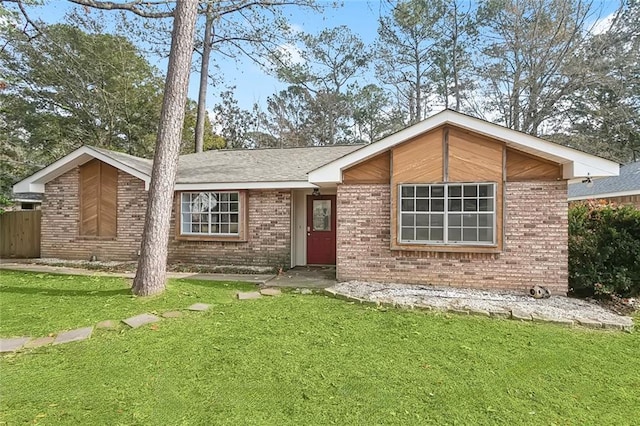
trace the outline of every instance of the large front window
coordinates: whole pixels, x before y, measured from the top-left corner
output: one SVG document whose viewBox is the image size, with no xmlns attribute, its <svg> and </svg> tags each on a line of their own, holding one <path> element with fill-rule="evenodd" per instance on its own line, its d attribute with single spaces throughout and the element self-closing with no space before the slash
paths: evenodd
<svg viewBox="0 0 640 426">
<path fill-rule="evenodd" d="M 239 192 L 183 192 L 181 195 L 181 234 L 186 235 L 238 236 L 240 229 L 240 196 Z"/>
<path fill-rule="evenodd" d="M 496 241 L 496 220 L 495 191 L 496 185 L 492 183 L 445 183 L 441 184 L 404 184 L 399 186 L 399 243 L 434 244 L 475 245 L 494 245 Z"/>
</svg>

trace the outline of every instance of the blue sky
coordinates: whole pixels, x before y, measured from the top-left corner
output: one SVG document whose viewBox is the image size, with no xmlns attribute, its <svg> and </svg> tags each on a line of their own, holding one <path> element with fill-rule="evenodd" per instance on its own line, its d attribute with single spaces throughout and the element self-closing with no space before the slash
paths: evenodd
<svg viewBox="0 0 640 426">
<path fill-rule="evenodd" d="M 313 12 L 303 8 L 288 7 L 284 9 L 284 13 L 292 26 L 307 33 L 316 34 L 326 28 L 346 25 L 367 44 L 374 42 L 377 32 L 377 25 L 381 4 L 380 0 L 343 0 L 341 7 L 331 7 L 332 1 L 317 0 L 326 7 L 322 13 Z M 218 64 L 223 83 L 217 87 L 208 87 L 207 109 L 211 109 L 218 100 L 217 94 L 228 86 L 235 86 L 235 96 L 241 108 L 250 109 L 255 102 L 264 107 L 268 96 L 287 87 L 276 79 L 268 75 L 251 61 L 241 58 L 235 59 L 217 56 L 212 59 Z M 62 22 L 66 13 L 74 6 L 64 0 L 49 0 L 44 6 L 32 8 L 30 14 L 32 18 L 39 18 L 49 23 Z M 619 3 L 619 0 L 603 0 L 601 16 L 605 16 L 615 10 Z M 197 100 L 199 75 L 193 74 L 190 81 L 189 98 Z M 150 62 L 158 67 L 164 73 L 166 69 L 166 61 L 155 58 L 149 58 Z"/>
</svg>

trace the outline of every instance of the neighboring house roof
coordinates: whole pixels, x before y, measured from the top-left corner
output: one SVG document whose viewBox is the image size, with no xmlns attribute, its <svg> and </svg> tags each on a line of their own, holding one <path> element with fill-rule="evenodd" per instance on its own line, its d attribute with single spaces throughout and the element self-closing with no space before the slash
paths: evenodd
<svg viewBox="0 0 640 426">
<path fill-rule="evenodd" d="M 619 164 L 614 162 L 554 143 L 492 123 L 450 110 L 444 110 L 414 125 L 369 145 L 365 146 L 354 152 L 320 167 L 309 174 L 309 181 L 317 185 L 341 183 L 342 171 L 347 168 L 355 165 L 388 150 L 393 147 L 426 132 L 448 124 L 480 134 L 504 142 L 506 146 L 563 165 L 563 176 L 566 180 L 581 177 L 618 176 Z"/>
<path fill-rule="evenodd" d="M 589 186 L 585 183 L 571 183 L 568 187 L 568 196 L 570 201 L 597 198 L 608 198 L 621 196 L 640 195 L 640 161 L 621 166 L 619 176 L 602 178 L 592 180 L 592 185 Z"/>
<path fill-rule="evenodd" d="M 273 188 L 316 187 L 308 182 L 308 172 L 319 167 L 324 164 L 342 157 L 361 147 L 363 145 L 339 145 L 335 146 L 297 148 L 272 149 L 236 150 L 213 150 L 202 153 L 185 155 L 180 157 L 176 186 L 176 190 L 191 189 L 219 189 L 264 188 Z"/>
</svg>

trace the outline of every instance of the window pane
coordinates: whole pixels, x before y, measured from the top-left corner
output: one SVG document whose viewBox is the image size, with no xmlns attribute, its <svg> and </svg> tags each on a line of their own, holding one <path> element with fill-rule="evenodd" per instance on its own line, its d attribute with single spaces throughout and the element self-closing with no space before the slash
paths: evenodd
<svg viewBox="0 0 640 426">
<path fill-rule="evenodd" d="M 219 196 L 219 201 L 221 202 L 225 202 L 229 200 L 229 194 L 227 193 L 221 193 Z"/>
<path fill-rule="evenodd" d="M 417 228 L 416 231 L 416 240 L 425 241 L 429 240 L 429 229 L 427 228 Z"/>
<path fill-rule="evenodd" d="M 478 219 L 477 215 L 473 215 L 465 214 L 463 217 L 463 224 L 466 228 L 466 226 L 471 226 L 476 227 L 477 225 L 477 219 Z"/>
<path fill-rule="evenodd" d="M 402 217 L 402 225 L 405 226 L 414 226 L 414 221 L 415 215 L 413 214 L 403 214 Z"/>
<path fill-rule="evenodd" d="M 444 199 L 432 199 L 431 202 L 431 211 L 434 212 L 443 212 L 444 210 Z"/>
<path fill-rule="evenodd" d="M 239 210 L 239 203 L 235 202 L 231 202 L 233 203 L 230 203 L 230 211 L 233 212 L 238 212 Z"/>
<path fill-rule="evenodd" d="M 474 227 L 474 229 L 464 228 L 463 231 L 463 241 L 468 242 L 476 242 L 477 240 L 477 231 Z"/>
<path fill-rule="evenodd" d="M 450 185 L 448 189 L 449 198 L 450 197 L 461 197 L 462 193 L 462 191 L 461 186 L 457 185 Z"/>
<path fill-rule="evenodd" d="M 313 200 L 313 231 L 331 231 L 331 200 Z M 228 217 L 226 221 L 228 222 Z"/>
<path fill-rule="evenodd" d="M 461 240 L 461 229 L 459 228 L 449 228 L 448 231 L 448 236 L 449 242 L 456 242 Z"/>
<path fill-rule="evenodd" d="M 435 241 L 443 241 L 444 237 L 443 236 L 443 228 L 432 228 L 431 231 L 430 240 Z"/>
<path fill-rule="evenodd" d="M 484 198 L 486 199 L 480 199 L 479 202 L 479 210 L 482 211 L 492 211 L 493 209 L 493 201 L 492 199 L 488 199 Z"/>
<path fill-rule="evenodd" d="M 215 234 L 220 233 L 219 226 L 218 224 L 212 224 L 211 227 L 211 233 Z"/>
<path fill-rule="evenodd" d="M 462 200 L 458 199 L 453 199 L 449 200 L 449 211 L 462 211 Z"/>
<path fill-rule="evenodd" d="M 226 203 L 221 203 L 219 206 L 219 211 L 224 212 L 230 211 L 229 210 L 229 204 L 225 202 Z"/>
<path fill-rule="evenodd" d="M 482 228 L 478 230 L 479 234 L 479 241 L 486 242 L 492 242 L 493 240 L 493 230 L 490 228 Z"/>
<path fill-rule="evenodd" d="M 491 227 L 493 224 L 493 215 L 483 214 L 479 216 L 478 221 L 478 225 L 480 226 Z"/>
<path fill-rule="evenodd" d="M 410 199 L 403 199 L 401 205 L 402 203 L 402 211 L 406 212 L 410 212 L 414 211 L 414 200 Z"/>
<path fill-rule="evenodd" d="M 427 199 L 420 199 L 416 200 L 416 211 L 423 212 L 428 212 L 429 210 L 429 200 Z"/>
<path fill-rule="evenodd" d="M 464 211 L 473 211 L 473 212 L 477 211 L 477 200 L 475 199 L 465 199 L 464 202 Z"/>
<path fill-rule="evenodd" d="M 231 214 L 230 216 L 230 220 L 232 223 L 236 223 L 236 225 L 239 221 L 238 220 L 239 217 L 238 214 Z"/>
<path fill-rule="evenodd" d="M 221 223 L 228 223 L 229 221 L 230 215 L 228 214 L 222 214 L 221 216 L 220 214 L 220 219 Z"/>
<path fill-rule="evenodd" d="M 221 224 L 220 227 L 220 233 L 227 234 L 225 233 L 229 233 L 229 225 L 227 224 Z"/>
<path fill-rule="evenodd" d="M 401 239 L 404 240 L 414 240 L 414 228 L 402 228 L 401 235 Z"/>
<path fill-rule="evenodd" d="M 443 221 L 444 215 L 442 214 L 435 214 L 431 215 L 431 226 L 434 227 L 443 227 L 444 225 L 444 219 Z"/>
<path fill-rule="evenodd" d="M 489 197 L 493 196 L 492 185 L 479 185 L 479 196 L 482 197 Z"/>
<path fill-rule="evenodd" d="M 462 218 L 461 220 L 462 215 L 458 214 L 451 214 L 447 217 L 449 217 L 449 221 L 448 222 L 450 226 L 461 226 L 462 222 Z"/>
<path fill-rule="evenodd" d="M 464 188 L 464 196 L 467 197 L 476 197 L 477 195 L 477 186 L 475 185 L 465 185 Z"/>
<path fill-rule="evenodd" d="M 412 186 L 402 186 L 402 192 L 401 190 L 402 197 L 413 197 L 414 195 L 414 187 Z"/>
<path fill-rule="evenodd" d="M 239 193 L 235 192 L 234 193 L 230 193 L 230 201 L 235 201 L 236 203 L 239 199 Z"/>
<path fill-rule="evenodd" d="M 429 187 L 427 186 L 419 186 L 417 187 L 416 188 L 416 197 L 428 198 L 429 196 Z"/>
<path fill-rule="evenodd" d="M 428 226 L 429 224 L 429 215 L 423 214 L 419 214 L 421 215 L 416 215 L 415 219 L 416 223 L 415 221 L 416 226 Z"/>
<path fill-rule="evenodd" d="M 235 224 L 231 224 L 229 230 L 230 228 L 230 233 L 238 233 L 238 225 L 236 222 Z"/>
<path fill-rule="evenodd" d="M 444 197 L 444 186 L 440 185 L 436 186 L 432 186 L 431 189 L 431 197 L 434 198 L 440 198 Z"/>
</svg>

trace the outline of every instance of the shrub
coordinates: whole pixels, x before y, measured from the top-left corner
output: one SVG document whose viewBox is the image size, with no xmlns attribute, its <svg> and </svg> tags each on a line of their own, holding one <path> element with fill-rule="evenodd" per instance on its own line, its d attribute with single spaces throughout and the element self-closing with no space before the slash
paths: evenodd
<svg viewBox="0 0 640 426">
<path fill-rule="evenodd" d="M 569 281 L 570 293 L 580 296 L 605 296 L 616 295 L 622 297 L 631 297 L 640 295 L 640 211 L 632 206 L 622 206 L 594 201 L 573 204 L 569 210 Z"/>
</svg>

